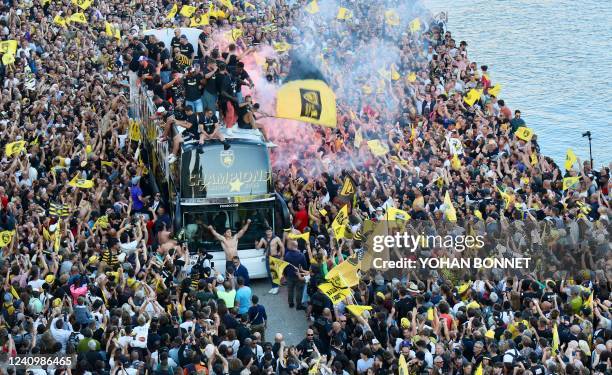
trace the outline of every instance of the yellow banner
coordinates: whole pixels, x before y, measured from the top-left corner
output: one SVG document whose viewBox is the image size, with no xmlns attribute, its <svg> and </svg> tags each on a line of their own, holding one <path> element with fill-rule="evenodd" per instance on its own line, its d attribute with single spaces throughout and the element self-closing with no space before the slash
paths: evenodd
<svg viewBox="0 0 612 375">
<path fill-rule="evenodd" d="M 320 10 L 318 5 L 317 0 L 314 0 L 310 2 L 305 8 L 306 11 L 311 14 L 315 14 L 319 12 L 319 10 Z"/>
<path fill-rule="evenodd" d="M 140 141 L 141 139 L 141 135 L 139 123 L 137 121 L 130 119 L 129 122 L 129 138 L 133 141 Z"/>
<path fill-rule="evenodd" d="M 18 44 L 16 40 L 6 40 L 8 41 L 4 41 L 0 42 L 0 53 L 4 54 L 8 53 L 9 54 L 15 55 L 17 50 Z"/>
<path fill-rule="evenodd" d="M 179 13 L 181 15 L 188 18 L 192 16 L 195 12 L 198 9 L 194 6 L 186 5 L 183 5 Z"/>
<path fill-rule="evenodd" d="M 576 176 L 578 177 L 567 177 L 563 179 L 563 185 L 562 189 L 565 190 L 571 189 L 577 187 L 576 185 L 578 184 L 580 180 L 580 176 Z"/>
<path fill-rule="evenodd" d="M 229 9 L 227 10 L 233 11 L 234 9 L 234 7 L 230 0 L 219 0 L 219 2 L 227 8 Z"/>
<path fill-rule="evenodd" d="M 389 151 L 388 147 L 379 140 L 371 140 L 367 142 L 367 143 L 373 155 L 378 157 L 386 155 Z"/>
<path fill-rule="evenodd" d="M 385 11 L 385 23 L 391 26 L 398 26 L 400 23 L 400 18 L 398 13 L 394 10 L 389 10 Z"/>
<path fill-rule="evenodd" d="M 5 155 L 8 157 L 18 154 L 22 151 L 25 150 L 25 147 L 26 141 L 20 141 L 12 142 L 5 145 Z"/>
<path fill-rule="evenodd" d="M 88 9 L 92 4 L 94 2 L 91 0 L 72 0 L 72 4 L 73 4 L 84 10 Z"/>
<path fill-rule="evenodd" d="M 69 22 L 73 22 L 77 23 L 86 24 L 88 23 L 87 19 L 84 13 L 73 13 L 68 19 Z"/>
<path fill-rule="evenodd" d="M 398 362 L 398 375 L 409 375 L 409 371 L 407 363 L 403 354 L 400 353 L 399 359 Z"/>
<path fill-rule="evenodd" d="M 577 157 L 574 152 L 571 148 L 568 148 L 566 152 L 565 167 L 566 170 L 571 170 L 573 166 L 577 161 L 578 160 Z"/>
<path fill-rule="evenodd" d="M 533 137 L 534 133 L 533 129 L 525 127 L 521 127 L 517 129 L 515 133 L 518 138 L 527 142 L 531 141 L 532 137 Z"/>
<path fill-rule="evenodd" d="M 447 190 L 445 194 L 444 202 L 445 206 L 445 214 L 447 219 L 452 222 L 457 222 L 456 211 L 451 201 L 450 196 L 448 190 Z"/>
<path fill-rule="evenodd" d="M 347 305 L 346 307 L 349 312 L 356 316 L 360 316 L 362 315 L 364 311 L 372 310 L 372 306 L 351 305 Z"/>
<path fill-rule="evenodd" d="M 389 207 L 386 212 L 386 217 L 385 215 L 386 220 L 392 221 L 397 220 L 404 221 L 408 221 L 411 217 L 408 212 L 405 211 L 394 207 Z"/>
<path fill-rule="evenodd" d="M 9 231 L 10 230 L 6 230 L 1 232 L 0 233 L 0 247 L 5 247 L 9 245 L 11 243 L 13 235 L 15 234 L 15 230 Z"/>
<path fill-rule="evenodd" d="M 318 80 L 299 80 L 289 82 L 280 87 L 277 96 L 276 115 L 277 117 L 301 121 L 334 128 L 337 126 L 336 96 L 332 90 L 325 82 Z"/>
<path fill-rule="evenodd" d="M 338 213 L 335 218 L 332 224 L 332 229 L 334 233 L 335 238 L 338 240 L 345 237 L 346 227 L 348 223 L 348 205 L 344 205 Z"/>
<path fill-rule="evenodd" d="M 410 32 L 415 33 L 421 30 L 421 22 L 419 18 L 417 17 L 409 23 Z"/>
<path fill-rule="evenodd" d="M 347 8 L 341 7 L 338 10 L 337 16 L 336 18 L 340 20 L 347 20 L 353 17 L 351 13 Z"/>
<path fill-rule="evenodd" d="M 53 20 L 53 23 L 62 27 L 67 27 L 67 20 L 61 16 L 60 15 L 56 15 Z"/>
<path fill-rule="evenodd" d="M 108 22 L 105 22 L 105 31 L 108 37 L 114 37 L 119 40 L 121 39 L 121 34 L 119 28 L 115 26 Z"/>
<path fill-rule="evenodd" d="M 78 173 L 69 183 L 70 186 L 75 187 L 84 188 L 86 189 L 93 188 L 94 184 L 93 180 L 88 180 L 80 178 Z"/>
<path fill-rule="evenodd" d="M 190 27 L 198 27 L 202 26 L 209 25 L 209 14 L 207 13 L 202 15 L 191 18 L 191 19 Z"/>
<path fill-rule="evenodd" d="M 310 233 L 311 232 L 307 232 L 300 234 L 296 234 L 292 233 L 288 234 L 288 238 L 291 239 L 295 240 L 302 239 L 307 242 L 309 241 Z"/>
<path fill-rule="evenodd" d="M 352 287 L 358 285 L 360 280 L 358 273 L 358 267 L 356 262 L 356 257 L 352 257 L 345 260 L 331 269 L 328 273 L 325 278 L 332 284 L 338 287 Z"/>
<path fill-rule="evenodd" d="M 464 101 L 470 106 L 474 105 L 474 103 L 480 99 L 482 92 L 482 90 L 471 89 L 464 98 Z"/>
<path fill-rule="evenodd" d="M 497 97 L 495 98 L 499 97 L 500 92 L 502 87 L 501 84 L 496 84 L 496 85 L 488 89 L 488 94 Z"/>
<path fill-rule="evenodd" d="M 98 218 L 94 224 L 93 229 L 100 228 L 105 229 L 103 228 L 107 228 L 109 224 L 108 217 L 107 215 L 103 215 Z"/>
<path fill-rule="evenodd" d="M 324 283 L 318 286 L 319 290 L 327 296 L 331 300 L 334 305 L 340 302 L 346 298 L 351 294 L 350 288 L 343 288 L 337 287 L 330 283 Z"/>
<path fill-rule="evenodd" d="M 169 12 L 166 17 L 166 19 L 174 19 L 178 11 L 178 5 L 175 3 Z"/>
<path fill-rule="evenodd" d="M 285 268 L 291 264 L 283 260 L 273 257 L 269 257 L 270 270 L 272 281 L 275 285 L 280 285 L 281 280 Z"/>
</svg>

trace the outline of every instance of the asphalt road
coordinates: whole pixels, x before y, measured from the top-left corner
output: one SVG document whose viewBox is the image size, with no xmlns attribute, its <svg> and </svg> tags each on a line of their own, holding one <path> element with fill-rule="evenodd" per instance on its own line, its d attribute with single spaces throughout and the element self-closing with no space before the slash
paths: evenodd
<svg viewBox="0 0 612 375">
<path fill-rule="evenodd" d="M 259 297 L 260 301 L 259 303 L 265 307 L 268 318 L 268 324 L 266 332 L 266 341 L 274 342 L 274 335 L 279 332 L 283 334 L 285 341 L 288 345 L 297 345 L 305 336 L 305 332 L 308 327 L 308 322 L 304 311 L 299 311 L 294 308 L 289 308 L 287 300 L 287 289 L 281 285 L 278 295 L 267 294 L 271 287 L 269 283 L 266 279 L 252 280 L 251 286 L 253 293 Z"/>
</svg>

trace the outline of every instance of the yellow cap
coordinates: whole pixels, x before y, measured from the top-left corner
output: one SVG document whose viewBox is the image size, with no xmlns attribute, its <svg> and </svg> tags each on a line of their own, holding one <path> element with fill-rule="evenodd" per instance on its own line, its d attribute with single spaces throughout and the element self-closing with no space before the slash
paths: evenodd
<svg viewBox="0 0 612 375">
<path fill-rule="evenodd" d="M 404 328 L 409 328 L 410 326 L 410 320 L 409 322 L 408 318 L 404 317 L 402 318 L 401 319 L 401 327 Z"/>
<path fill-rule="evenodd" d="M 56 307 L 60 307 L 62 303 L 62 300 L 59 298 L 57 298 L 53 300 L 53 306 Z"/>
<path fill-rule="evenodd" d="M 477 309 L 481 306 L 475 301 L 470 302 L 467 306 L 466 305 L 467 309 L 473 308 L 471 309 Z"/>
<path fill-rule="evenodd" d="M 493 330 L 489 330 L 485 333 L 485 337 L 490 339 L 494 339 L 495 335 L 495 332 Z"/>
<path fill-rule="evenodd" d="M 98 257 L 95 255 L 93 255 L 89 258 L 88 263 L 94 263 L 98 261 Z"/>
<path fill-rule="evenodd" d="M 376 296 L 381 298 L 384 299 L 385 299 L 385 295 L 381 292 L 380 291 L 376 293 Z"/>
<path fill-rule="evenodd" d="M 45 277 L 45 282 L 48 284 L 53 284 L 55 280 L 55 276 L 51 274 L 50 274 Z"/>
</svg>

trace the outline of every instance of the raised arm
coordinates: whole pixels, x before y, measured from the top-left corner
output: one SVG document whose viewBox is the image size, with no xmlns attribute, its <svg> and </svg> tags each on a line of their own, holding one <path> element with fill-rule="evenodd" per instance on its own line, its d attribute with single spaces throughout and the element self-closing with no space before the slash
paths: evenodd
<svg viewBox="0 0 612 375">
<path fill-rule="evenodd" d="M 215 230 L 212 225 L 209 225 L 208 228 L 211 233 L 217 240 L 222 241 L 224 240 L 224 237 L 217 232 Z"/>
<path fill-rule="evenodd" d="M 247 231 L 249 226 L 251 222 L 251 219 L 247 219 L 247 221 L 246 223 L 236 235 L 236 239 L 240 239 L 246 232 Z"/>
</svg>

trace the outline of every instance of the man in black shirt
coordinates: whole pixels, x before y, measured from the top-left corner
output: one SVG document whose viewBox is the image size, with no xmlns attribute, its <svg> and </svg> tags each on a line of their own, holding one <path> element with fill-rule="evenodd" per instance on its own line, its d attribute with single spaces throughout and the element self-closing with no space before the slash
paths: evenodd
<svg viewBox="0 0 612 375">
<path fill-rule="evenodd" d="M 203 127 L 203 131 L 201 134 L 199 143 L 202 144 L 206 141 L 211 140 L 218 140 L 224 145 L 224 149 L 227 150 L 231 147 L 219 130 L 218 121 L 217 117 L 213 113 L 213 112 L 210 108 L 206 108 L 205 113 L 201 121 Z"/>
<path fill-rule="evenodd" d="M 165 46 L 163 41 L 158 42 L 158 47 L 160 51 L 160 56 L 159 61 L 161 65 L 160 72 L 161 78 L 162 80 L 162 84 L 167 84 L 170 80 L 170 76 L 172 71 L 171 67 L 170 56 L 170 52 Z"/>
<path fill-rule="evenodd" d="M 185 108 L 186 120 L 180 120 L 175 117 L 172 123 L 185 129 L 182 134 L 178 133 L 174 136 L 173 141 L 172 153 L 168 157 L 168 163 L 173 163 L 176 161 L 180 148 L 181 143 L 200 139 L 199 123 L 197 114 L 194 112 L 192 107 L 187 105 Z M 172 125 L 173 124 L 169 124 L 168 127 Z"/>
<path fill-rule="evenodd" d="M 181 32 L 179 28 L 178 28 L 174 30 L 174 35 L 175 35 L 171 40 L 170 46 L 172 51 L 173 51 L 173 58 L 174 56 L 174 50 L 175 52 L 176 48 L 179 48 L 181 43 L 180 40 L 180 32 Z"/>
<path fill-rule="evenodd" d="M 252 98 L 249 94 L 245 97 L 245 101 L 239 104 L 236 110 L 238 119 L 238 127 L 242 129 L 259 129 L 264 139 L 268 144 L 269 147 L 274 147 L 273 143 L 269 141 L 264 129 L 263 125 L 256 123 L 255 113 L 259 108 L 259 103 L 253 103 Z"/>
<path fill-rule="evenodd" d="M 228 105 L 231 101 L 233 107 L 238 107 L 238 99 L 236 96 L 236 91 L 237 83 L 234 79 L 233 76 L 228 73 L 226 64 L 223 62 L 217 62 L 219 75 L 217 77 L 218 89 L 220 94 L 219 97 L 220 110 L 225 120 L 229 108 Z M 226 124 L 227 126 L 232 125 L 230 124 Z"/>
<path fill-rule="evenodd" d="M 245 70 L 243 62 L 238 62 L 235 69 L 233 74 L 233 78 L 236 83 L 236 96 L 238 99 L 238 103 L 243 103 L 243 98 L 241 88 L 244 85 L 249 86 L 251 89 L 255 86 L 249 75 Z"/>
<path fill-rule="evenodd" d="M 199 72 L 198 74 L 192 66 L 189 70 L 183 80 L 183 83 L 185 91 L 185 95 L 186 105 L 190 106 L 194 109 L 196 113 L 203 113 L 203 108 L 201 98 L 201 83 L 203 79 L 202 75 Z"/>
<path fill-rule="evenodd" d="M 138 78 L 139 76 L 140 80 L 148 86 L 153 84 L 154 80 L 154 77 L 156 73 L 156 66 L 154 61 L 150 59 L 145 56 L 140 56 L 138 62 L 139 60 Z"/>
<path fill-rule="evenodd" d="M 212 58 L 207 58 L 207 64 L 204 70 L 204 75 L 202 83 L 203 87 L 202 104 L 204 108 L 210 108 L 213 112 L 217 110 L 217 105 L 218 93 L 219 93 L 217 81 L 218 75 L 218 70 L 216 61 Z"/>
<path fill-rule="evenodd" d="M 194 55 L 194 48 L 192 44 L 188 42 L 186 35 L 181 35 L 179 49 L 181 54 L 185 56 L 189 59 L 190 63 L 192 62 Z"/>
</svg>

